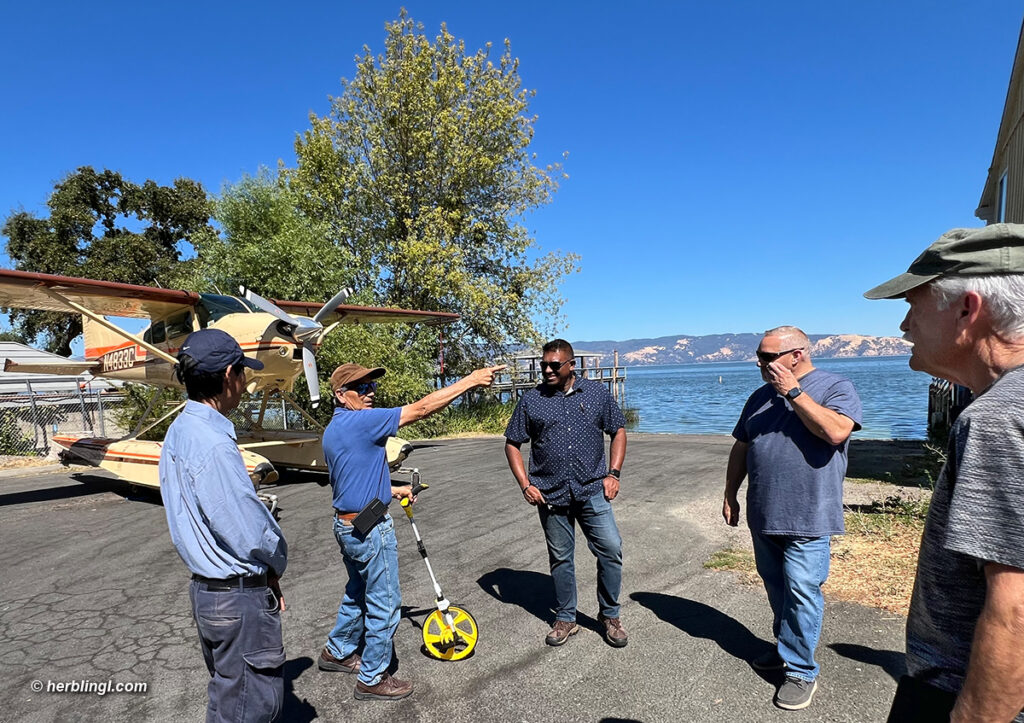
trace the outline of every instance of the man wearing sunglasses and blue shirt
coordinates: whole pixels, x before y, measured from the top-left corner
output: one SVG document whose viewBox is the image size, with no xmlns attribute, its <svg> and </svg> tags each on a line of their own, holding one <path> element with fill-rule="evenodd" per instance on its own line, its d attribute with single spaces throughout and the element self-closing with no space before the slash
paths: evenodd
<svg viewBox="0 0 1024 723">
<path fill-rule="evenodd" d="M 547 546 L 556 599 L 555 621 L 544 642 L 558 647 L 577 632 L 577 595 L 574 561 L 576 527 L 577 522 L 597 560 L 599 618 L 605 630 L 605 640 L 614 647 L 624 647 L 629 639 L 620 619 L 619 596 L 622 578 L 621 539 L 611 506 L 619 491 L 619 478 L 626 451 L 625 417 L 603 383 L 578 377 L 574 372 L 576 354 L 566 340 L 556 339 L 543 345 L 541 367 L 543 382 L 520 399 L 505 432 L 505 454 L 511 470 L 522 491 L 525 502 L 537 507 Z M 525 468 L 520 446 L 528 440 L 531 445 L 529 474 Z M 611 435 L 610 466 L 606 466 L 604 434 Z"/>
<path fill-rule="evenodd" d="M 502 366 L 478 369 L 466 377 L 419 400 L 399 408 L 373 409 L 378 379 L 386 374 L 385 368 L 370 369 L 351 363 L 338 366 L 329 379 L 335 400 L 334 416 L 325 430 L 322 444 L 333 492 L 333 528 L 349 577 L 334 627 L 317 661 L 320 670 L 357 674 L 354 696 L 360 700 L 397 700 L 412 694 L 412 683 L 395 678 L 389 670 L 393 655 L 392 639 L 400 621 L 401 596 L 398 575 L 397 541 L 391 516 L 383 511 L 366 531 L 360 531 L 361 521 L 356 519 L 361 511 L 373 508 L 375 500 L 384 509 L 392 498 L 411 498 L 411 487 L 392 487 L 387 462 L 386 441 L 401 428 L 443 409 L 464 393 L 478 387 L 489 386 Z"/>
<path fill-rule="evenodd" d="M 740 507 L 736 495 L 744 478 L 749 478 L 747 493 L 747 522 L 752 535 L 757 570 L 764 583 L 772 610 L 775 647 L 751 662 L 754 669 L 784 671 L 785 677 L 773 700 L 778 707 L 792 711 L 808 707 L 814 695 L 819 668 L 814 658 L 823 620 L 824 600 L 821 588 L 828 576 L 831 536 L 843 534 L 842 484 L 847 467 L 848 438 L 861 424 L 861 403 L 851 381 L 812 366 L 809 339 L 799 328 L 784 325 L 766 332 L 756 352 L 764 385 L 751 394 L 733 431 L 735 441 L 728 462 L 723 509 L 726 524 L 738 526 Z"/>
</svg>

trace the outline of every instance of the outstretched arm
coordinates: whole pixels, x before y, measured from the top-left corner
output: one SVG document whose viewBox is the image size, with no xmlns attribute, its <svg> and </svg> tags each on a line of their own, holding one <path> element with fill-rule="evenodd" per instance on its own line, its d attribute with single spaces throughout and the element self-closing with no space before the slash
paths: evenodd
<svg viewBox="0 0 1024 723">
<path fill-rule="evenodd" d="M 450 385 L 431 393 L 417 401 L 402 407 L 399 428 L 420 420 L 446 407 L 464 393 L 477 387 L 488 386 L 493 382 L 494 374 L 506 368 L 506 364 L 476 370 L 467 376 Z"/>
</svg>

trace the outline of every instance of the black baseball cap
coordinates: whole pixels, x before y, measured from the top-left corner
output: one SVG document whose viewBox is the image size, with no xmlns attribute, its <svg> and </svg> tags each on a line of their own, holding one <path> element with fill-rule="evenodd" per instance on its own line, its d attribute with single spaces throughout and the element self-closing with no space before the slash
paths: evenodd
<svg viewBox="0 0 1024 723">
<path fill-rule="evenodd" d="M 945 233 L 914 260 L 906 272 L 864 293 L 867 299 L 889 299 L 902 298 L 910 290 L 939 278 L 957 276 L 1024 274 L 1024 224 L 999 223 L 977 228 L 956 228 Z"/>
<path fill-rule="evenodd" d="M 195 361 L 195 370 L 202 372 L 220 372 L 238 363 L 255 370 L 261 370 L 265 367 L 262 362 L 245 356 L 240 346 L 234 338 L 222 330 L 209 328 L 193 332 L 186 338 L 178 354 L 179 361 L 183 355 L 190 357 Z"/>
</svg>

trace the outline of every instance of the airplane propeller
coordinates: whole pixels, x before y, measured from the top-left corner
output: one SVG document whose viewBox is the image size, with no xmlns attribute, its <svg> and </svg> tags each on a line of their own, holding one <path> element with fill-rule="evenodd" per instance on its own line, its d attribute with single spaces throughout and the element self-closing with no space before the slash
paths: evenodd
<svg viewBox="0 0 1024 723">
<path fill-rule="evenodd" d="M 302 346 L 303 368 L 309 391 L 312 407 L 317 409 L 320 398 L 320 391 L 318 373 L 315 359 L 314 346 L 326 332 L 321 320 L 334 311 L 336 307 L 353 293 L 352 288 L 344 288 L 339 292 L 318 311 L 312 319 L 301 317 L 293 317 L 268 300 L 243 287 L 239 288 L 246 299 L 262 310 L 274 316 L 291 327 L 291 337 Z"/>
</svg>

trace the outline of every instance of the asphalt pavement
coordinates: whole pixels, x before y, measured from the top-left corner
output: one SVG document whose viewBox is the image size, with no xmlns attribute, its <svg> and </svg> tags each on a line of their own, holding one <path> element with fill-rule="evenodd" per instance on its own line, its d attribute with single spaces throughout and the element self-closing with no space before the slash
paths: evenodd
<svg viewBox="0 0 1024 723">
<path fill-rule="evenodd" d="M 598 631 L 594 560 L 581 536 L 576 549 L 581 632 L 559 648 L 545 646 L 553 595 L 543 537 L 535 509 L 526 505 L 507 469 L 499 437 L 420 442 L 408 460 L 431 486 L 415 505 L 417 522 L 445 594 L 477 619 L 481 638 L 472 656 L 457 662 L 440 662 L 421 653 L 420 623 L 433 608 L 433 592 L 405 515 L 394 505 L 404 607 L 396 644 L 400 676 L 415 683 L 414 695 L 400 702 L 355 701 L 352 675 L 319 671 L 314 662 L 334 621 L 346 576 L 332 532 L 330 492 L 311 475 L 275 486 L 291 557 L 282 585 L 285 596 L 286 702 L 282 721 L 378 721 L 884 721 L 903 663 L 903 617 L 861 606 L 829 600 L 817 659 L 823 668 L 813 706 L 797 713 L 778 710 L 771 702 L 777 679 L 754 671 L 748 662 L 770 646 L 770 615 L 763 590 L 731 573 L 708 570 L 702 565 L 717 548 L 750 545 L 746 528 L 728 529 L 720 519 L 721 492 L 730 439 L 724 436 L 630 435 L 621 493 L 613 505 L 624 542 L 623 622 L 631 638 L 622 650 L 607 645 Z M 0 721 L 190 721 L 204 719 L 207 677 L 189 608 L 187 573 L 170 542 L 158 493 L 136 491 L 95 471 L 74 473 L 52 469 L 15 471 L 0 476 L 0 547 L 3 551 L 3 593 L 0 597 Z M 67 691 L 109 684 L 145 684 L 145 693 Z"/>
</svg>

